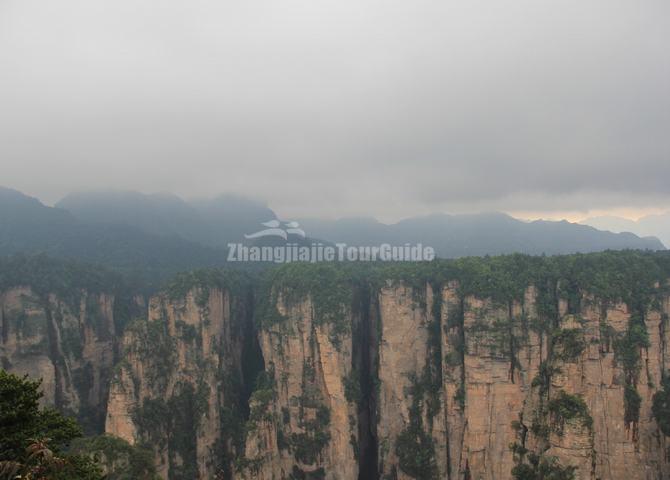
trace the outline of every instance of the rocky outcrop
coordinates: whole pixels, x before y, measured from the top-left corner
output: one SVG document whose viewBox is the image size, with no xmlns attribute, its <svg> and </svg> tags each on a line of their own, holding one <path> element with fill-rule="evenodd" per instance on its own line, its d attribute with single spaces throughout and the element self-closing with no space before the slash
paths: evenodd
<svg viewBox="0 0 670 480">
<path fill-rule="evenodd" d="M 326 341 L 328 327 L 314 324 L 314 308 L 309 299 L 286 310 L 286 320 L 260 332 L 267 368 L 284 381 L 271 393 L 263 423 L 248 439 L 246 455 L 253 460 L 258 478 L 284 478 L 321 473 L 327 478 L 415 478 L 491 479 L 510 478 L 513 472 L 521 478 L 530 478 L 539 471 L 573 476 L 578 479 L 633 478 L 666 479 L 670 473 L 667 438 L 660 432 L 651 410 L 652 398 L 660 386 L 667 365 L 666 348 L 668 337 L 668 295 L 660 286 L 641 310 L 582 291 L 569 301 L 554 291 L 551 296 L 528 284 L 519 296 L 505 301 L 466 292 L 457 281 L 419 284 L 400 281 L 385 282 L 348 322 L 358 332 L 362 321 L 372 330 L 369 336 L 346 337 L 334 351 Z M 337 442 L 326 444 L 312 463 L 300 464 L 286 437 L 301 431 L 294 413 L 301 410 L 299 401 L 313 386 L 329 409 L 331 421 L 349 416 L 353 440 L 363 441 L 360 425 L 373 424 L 366 456 L 357 455 L 354 469 L 345 470 L 331 458 L 334 450 L 351 463 L 342 435 L 329 423 L 326 430 Z M 376 389 L 366 393 L 374 408 L 356 416 L 339 398 L 340 382 L 333 381 L 360 367 L 361 350 L 372 357 L 366 372 L 357 372 L 359 387 L 363 376 L 371 377 Z M 305 365 L 315 365 L 316 385 L 304 384 Z M 376 464 L 373 477 L 360 473 L 372 453 Z M 326 371 L 337 372 L 326 387 Z M 644 332 L 645 339 L 635 339 L 635 331 Z"/>
<path fill-rule="evenodd" d="M 0 331 L 2 335 L 0 346 L 0 360 L 3 368 L 14 373 L 25 374 L 41 379 L 45 394 L 43 402 L 70 414 L 77 415 L 87 432 L 95 432 L 102 428 L 111 372 L 114 364 L 114 342 L 116 334 L 113 311 L 115 298 L 112 294 L 90 293 L 84 290 L 74 290 L 66 299 L 54 293 L 39 294 L 26 286 L 10 288 L 0 294 Z"/>
<path fill-rule="evenodd" d="M 171 298 L 167 293 L 150 298 L 147 318 L 137 319 L 127 327 L 121 346 L 121 358 L 112 380 L 107 411 L 106 432 L 134 444 L 143 444 L 151 447 L 155 454 L 159 474 L 165 478 L 213 478 L 219 471 L 226 472 L 226 453 L 231 449 L 229 432 L 224 432 L 226 410 L 231 403 L 236 403 L 242 387 L 242 352 L 245 314 L 245 301 L 232 295 L 230 291 L 218 288 L 193 288 L 182 297 Z"/>
<path fill-rule="evenodd" d="M 263 479 L 298 478 L 358 478 L 358 417 L 355 393 L 358 387 L 352 364 L 353 346 L 352 332 L 358 319 L 347 305 L 338 321 L 345 331 L 339 331 L 337 326 L 322 320 L 311 296 L 294 303 L 286 302 L 280 296 L 271 308 L 276 309 L 276 316 L 264 319 L 259 334 L 267 378 L 252 395 L 243 477 Z"/>
<path fill-rule="evenodd" d="M 113 295 L 80 291 L 74 298 L 36 293 L 28 287 L 7 288 L 0 297 L 2 367 L 44 378 L 47 402 L 85 417 L 103 412 L 106 432 L 153 451 L 160 476 L 169 479 L 464 479 L 553 478 L 670 480 L 670 442 L 660 429 L 651 405 L 670 367 L 670 268 L 664 267 L 665 258 L 620 253 L 562 259 L 503 258 L 396 268 L 310 265 L 287 265 L 249 283 L 229 274 L 187 276 L 146 301 L 130 298 L 138 313 L 120 333 Z"/>
</svg>

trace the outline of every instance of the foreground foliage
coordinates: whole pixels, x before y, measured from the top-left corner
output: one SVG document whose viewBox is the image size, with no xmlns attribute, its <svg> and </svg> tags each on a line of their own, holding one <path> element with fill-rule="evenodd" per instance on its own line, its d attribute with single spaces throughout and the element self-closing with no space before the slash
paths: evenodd
<svg viewBox="0 0 670 480">
<path fill-rule="evenodd" d="M 70 442 L 82 434 L 80 427 L 72 420 L 51 409 L 39 409 L 39 402 L 43 394 L 39 389 L 41 382 L 0 371 L 0 479 L 71 480 L 98 480 L 103 478 L 101 471 L 94 460 L 84 455 L 67 453 Z"/>
</svg>

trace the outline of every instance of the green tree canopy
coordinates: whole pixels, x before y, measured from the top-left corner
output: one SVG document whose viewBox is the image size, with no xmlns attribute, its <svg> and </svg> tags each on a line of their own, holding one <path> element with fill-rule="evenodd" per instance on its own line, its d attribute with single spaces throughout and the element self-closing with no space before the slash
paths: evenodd
<svg viewBox="0 0 670 480">
<path fill-rule="evenodd" d="M 67 448 L 72 440 L 82 435 L 81 429 L 75 421 L 62 415 L 53 409 L 40 409 L 39 402 L 43 395 L 40 389 L 41 381 L 32 381 L 26 376 L 22 377 L 0 370 L 0 479 L 69 480 L 99 480 L 103 478 L 99 469 L 93 460 L 86 456 L 67 454 Z"/>
</svg>

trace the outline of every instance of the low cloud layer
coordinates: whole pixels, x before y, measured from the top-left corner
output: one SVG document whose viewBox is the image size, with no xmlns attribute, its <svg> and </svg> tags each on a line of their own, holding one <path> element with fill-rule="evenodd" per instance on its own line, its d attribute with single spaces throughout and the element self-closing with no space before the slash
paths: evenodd
<svg viewBox="0 0 670 480">
<path fill-rule="evenodd" d="M 53 202 L 72 189 L 115 188 L 174 192 L 187 197 L 230 191 L 261 197 L 284 216 L 373 214 L 388 219 L 434 211 L 516 210 L 557 211 L 670 206 L 670 55 L 670 3 L 659 0 L 532 1 L 266 0 L 234 1 L 64 0 L 57 2 L 6 0 L 0 3 L 0 183 Z"/>
</svg>

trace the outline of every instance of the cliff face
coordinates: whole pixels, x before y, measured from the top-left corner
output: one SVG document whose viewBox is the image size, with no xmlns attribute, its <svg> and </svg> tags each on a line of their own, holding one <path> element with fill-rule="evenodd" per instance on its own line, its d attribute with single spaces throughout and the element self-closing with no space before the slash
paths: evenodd
<svg viewBox="0 0 670 480">
<path fill-rule="evenodd" d="M 127 327 L 121 346 L 121 361 L 117 366 L 111 384 L 107 411 L 106 432 L 124 439 L 132 444 L 146 444 L 154 450 L 159 472 L 165 478 L 213 478 L 219 471 L 223 471 L 230 445 L 229 432 L 224 432 L 226 410 L 240 395 L 242 372 L 241 365 L 245 304 L 221 288 L 204 289 L 194 288 L 182 297 L 170 298 L 166 293 L 151 298 L 148 307 L 148 318 L 136 320 Z"/>
<path fill-rule="evenodd" d="M 142 295 L 124 295 L 123 304 L 119 306 L 113 294 L 91 293 L 81 288 L 64 288 L 60 281 L 41 282 L 39 292 L 29 287 L 10 287 L 0 292 L 0 360 L 3 369 L 41 379 L 44 392 L 43 403 L 77 417 L 89 434 L 107 433 L 153 450 L 159 473 L 165 478 L 212 478 L 216 475 L 229 475 L 235 459 L 244 448 L 243 425 L 248 412 L 245 375 L 254 376 L 261 357 L 256 353 L 248 290 L 242 282 L 231 281 L 236 288 L 228 288 L 217 274 L 205 289 L 202 278 L 185 276 L 179 278 L 165 291 L 145 301 Z M 113 291 L 114 284 L 88 277 L 86 281 L 98 287 L 107 283 Z M 244 364 L 242 356 L 252 354 Z"/>
<path fill-rule="evenodd" d="M 357 462 L 358 428 L 356 405 L 347 399 L 346 383 L 352 381 L 352 343 L 351 328 L 337 336 L 332 325 L 318 323 L 312 301 L 307 299 L 288 307 L 280 299 L 276 308 L 282 319 L 261 329 L 259 333 L 268 382 L 251 397 L 251 416 L 248 426 L 249 433 L 246 444 L 247 476 L 262 479 L 288 478 L 292 476 L 299 478 L 356 478 L 358 474 Z M 349 328 L 353 319 L 349 312 L 342 320 Z"/>
<path fill-rule="evenodd" d="M 114 341 L 116 333 L 113 313 L 114 296 L 110 294 L 95 294 L 82 290 L 74 291 L 67 299 L 54 294 L 38 294 L 29 287 L 15 287 L 6 290 L 0 294 L 0 360 L 3 369 L 41 379 L 45 393 L 44 402 L 70 414 L 76 414 L 86 430 L 91 432 L 99 431 L 104 423 L 104 414 L 111 373 L 114 362 Z"/>
<path fill-rule="evenodd" d="M 79 291 L 76 295 L 38 294 L 27 287 L 6 288 L 0 296 L 1 358 L 3 368 L 43 378 L 47 402 L 90 421 L 93 428 L 151 448 L 162 477 L 168 479 L 463 479 L 670 479 L 670 441 L 661 431 L 651 405 L 670 367 L 670 274 L 647 275 L 653 264 L 627 270 L 635 258 L 611 266 L 611 257 L 586 269 L 573 264 L 564 272 L 536 275 L 535 270 L 550 260 L 537 259 L 524 266 L 525 257 L 497 265 L 494 259 L 449 270 L 451 264 L 407 269 L 356 269 L 343 266 L 289 266 L 249 284 L 227 274 L 181 281 L 143 303 L 139 297 L 131 301 L 139 313 L 118 333 L 114 295 Z"/>
<path fill-rule="evenodd" d="M 635 322 L 634 315 L 625 304 L 608 305 L 588 295 L 581 298 L 575 313 L 569 313 L 567 302 L 559 301 L 557 325 L 546 325 L 538 315 L 533 288 L 528 290 L 524 303 L 512 305 L 509 309 L 507 332 L 501 335 L 495 319 L 502 319 L 500 325 L 505 325 L 505 309 L 471 298 L 465 302 L 464 321 L 466 345 L 465 366 L 465 407 L 463 415 L 466 425 L 459 463 L 460 471 L 469 471 L 473 478 L 501 478 L 515 463 L 532 453 L 548 458 L 555 457 L 562 466 L 576 466 L 575 478 L 668 478 L 666 437 L 661 434 L 653 419 L 651 408 L 652 397 L 662 380 L 664 357 L 661 353 L 668 340 L 665 325 L 667 321 L 667 296 L 663 296 L 659 309 L 644 314 L 643 326 L 650 335 L 646 345 L 633 343 L 629 333 Z M 484 336 L 477 335 L 477 321 L 484 322 Z M 510 451 L 509 444 L 517 446 Z"/>
<path fill-rule="evenodd" d="M 336 346 L 330 340 L 333 324 L 319 324 L 311 297 L 288 308 L 279 301 L 279 309 L 287 318 L 260 332 L 266 367 L 276 381 L 262 410 L 267 413 L 248 436 L 246 455 L 254 467 L 246 474 L 266 478 L 429 478 L 484 479 L 533 478 L 542 473 L 581 479 L 670 478 L 670 444 L 658 427 L 652 411 L 652 397 L 659 389 L 668 366 L 667 346 L 670 339 L 668 324 L 669 298 L 665 287 L 657 284 L 646 302 L 605 300 L 584 290 L 568 299 L 557 293 L 558 284 L 541 292 L 531 284 L 517 298 L 505 301 L 468 294 L 457 281 L 421 285 L 387 281 L 361 304 L 354 303 L 346 323 L 353 335 L 346 334 Z M 330 414 L 323 443 L 318 435 L 306 435 L 316 455 L 310 462 L 300 461 L 290 437 L 305 432 L 303 415 L 317 415 L 302 407 L 306 397 L 318 394 L 311 408 L 328 407 Z M 359 396 L 348 403 L 341 397 L 351 379 L 355 379 L 357 394 L 364 392 L 365 406 Z M 349 433 L 353 452 L 345 444 Z"/>
</svg>

